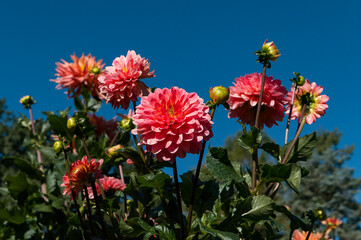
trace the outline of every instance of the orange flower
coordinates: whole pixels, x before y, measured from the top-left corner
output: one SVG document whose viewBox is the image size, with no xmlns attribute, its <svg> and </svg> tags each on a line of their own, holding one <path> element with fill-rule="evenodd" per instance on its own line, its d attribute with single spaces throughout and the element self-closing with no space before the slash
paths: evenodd
<svg viewBox="0 0 361 240">
<path fill-rule="evenodd" d="M 335 218 L 328 218 L 325 220 L 321 222 L 324 225 L 329 229 L 336 229 L 336 227 L 342 224 L 342 221 L 340 219 L 333 217 Z"/>
</svg>

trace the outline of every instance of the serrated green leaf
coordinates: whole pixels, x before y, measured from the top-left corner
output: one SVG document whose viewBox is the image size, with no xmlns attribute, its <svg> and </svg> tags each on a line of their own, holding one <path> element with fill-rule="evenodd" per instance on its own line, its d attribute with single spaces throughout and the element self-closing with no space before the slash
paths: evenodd
<svg viewBox="0 0 361 240">
<path fill-rule="evenodd" d="M 206 162 L 208 170 L 218 179 L 222 181 L 227 181 L 234 180 L 238 182 L 243 181 L 243 177 L 239 175 L 233 167 L 229 159 L 228 160 L 227 150 L 221 147 L 217 148 L 213 147 L 209 149 L 209 153 L 206 156 Z"/>
<path fill-rule="evenodd" d="M 298 194 L 299 194 L 299 189 L 301 181 L 302 170 L 301 167 L 294 164 L 291 164 L 291 171 L 289 177 L 286 181 L 289 186 Z"/>
<path fill-rule="evenodd" d="M 266 219 L 273 213 L 274 209 L 274 208 L 276 204 L 270 197 L 262 195 L 251 197 L 241 202 L 240 205 L 245 204 L 245 205 L 241 207 L 240 211 L 236 210 L 242 215 L 240 216 L 253 220 L 258 221 Z"/>
<path fill-rule="evenodd" d="M 156 226 L 155 227 L 156 231 L 157 230 L 160 240 L 172 240 L 176 239 L 176 236 L 173 230 L 170 229 L 163 225 L 158 225 Z"/>
<path fill-rule="evenodd" d="M 310 134 L 300 138 L 298 140 L 291 151 L 287 162 L 290 163 L 295 163 L 299 161 L 306 161 L 311 157 L 313 150 L 316 146 L 317 142 L 316 137 L 316 133 L 314 132 Z M 281 156 L 282 160 L 283 160 L 292 142 L 288 142 L 281 150 Z"/>
<path fill-rule="evenodd" d="M 275 210 L 286 215 L 290 220 L 291 221 L 290 226 L 291 230 L 299 229 L 300 228 L 304 231 L 310 231 L 311 229 L 309 220 L 303 219 L 291 213 L 285 206 L 277 205 L 275 208 Z"/>
<path fill-rule="evenodd" d="M 281 150 L 281 146 L 277 144 L 273 143 L 264 143 L 266 144 L 262 144 L 259 148 L 260 148 L 271 155 L 272 156 L 277 160 L 279 161 L 280 152 Z"/>
<path fill-rule="evenodd" d="M 138 179 L 138 181 L 141 187 L 150 188 L 156 188 L 162 191 L 164 187 L 170 183 L 172 181 L 169 175 L 165 173 L 160 171 L 160 172 L 153 173 L 140 176 Z"/>
<path fill-rule="evenodd" d="M 65 136 L 69 139 L 71 139 L 72 135 L 67 128 L 67 120 L 65 117 L 61 117 L 56 115 L 48 115 L 47 119 L 51 126 L 51 128 L 54 132 L 55 134 Z"/>
<path fill-rule="evenodd" d="M 41 181 L 43 178 L 43 174 L 38 168 L 28 161 L 17 157 L 4 157 L 4 159 L 10 160 L 14 162 L 19 169 L 25 173 L 26 173 L 29 178 L 36 179 Z"/>
<path fill-rule="evenodd" d="M 40 204 L 35 204 L 33 207 L 34 211 L 39 212 L 43 212 L 52 213 L 53 211 L 51 207 L 52 206 L 47 205 L 44 203 Z"/>
<path fill-rule="evenodd" d="M 11 176 L 9 175 L 5 177 L 5 181 L 7 182 L 7 186 L 8 190 L 12 197 L 13 197 L 16 199 L 18 196 L 19 195 L 27 189 L 29 185 L 25 174 L 21 172 L 16 175 Z"/>
<path fill-rule="evenodd" d="M 268 164 L 266 164 L 262 165 L 261 170 L 261 181 L 264 182 L 279 182 L 286 181 L 289 177 L 291 173 L 292 166 L 290 165 L 280 164 L 279 162 L 279 164 L 271 166 Z"/>
<path fill-rule="evenodd" d="M 213 237 L 217 237 L 223 240 L 238 240 L 240 239 L 238 235 L 234 233 L 230 232 L 223 231 L 209 228 L 209 227 L 203 225 L 203 223 L 197 218 L 196 220 L 199 226 L 200 230 L 213 236 Z"/>
<path fill-rule="evenodd" d="M 261 144 L 262 140 L 262 136 L 261 132 L 258 128 L 252 127 L 251 131 L 248 133 L 242 133 L 238 139 L 238 144 L 243 148 L 247 150 L 251 153 L 253 153 L 254 149 L 258 147 Z"/>
</svg>

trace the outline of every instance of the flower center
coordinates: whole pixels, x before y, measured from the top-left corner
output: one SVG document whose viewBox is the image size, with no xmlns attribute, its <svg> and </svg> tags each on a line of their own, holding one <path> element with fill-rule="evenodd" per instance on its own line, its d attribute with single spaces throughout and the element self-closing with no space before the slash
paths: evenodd
<svg viewBox="0 0 361 240">
<path fill-rule="evenodd" d="M 125 67 L 121 70 L 125 73 L 127 73 L 127 67 Z"/>
<path fill-rule="evenodd" d="M 174 107 L 171 107 L 168 111 L 169 116 L 172 117 L 173 117 L 174 111 Z"/>
<path fill-rule="evenodd" d="M 87 182 L 88 180 L 88 172 L 86 166 L 82 165 L 76 165 L 71 171 L 71 181 L 83 181 Z"/>
</svg>

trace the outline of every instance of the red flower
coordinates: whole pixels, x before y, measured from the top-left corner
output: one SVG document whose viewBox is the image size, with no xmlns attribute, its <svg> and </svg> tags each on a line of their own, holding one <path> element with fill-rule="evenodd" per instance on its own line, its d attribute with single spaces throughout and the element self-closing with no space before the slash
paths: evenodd
<svg viewBox="0 0 361 240">
<path fill-rule="evenodd" d="M 147 59 L 143 58 L 135 53 L 135 51 L 128 51 L 127 56 L 121 56 L 116 58 L 113 62 L 112 66 L 106 67 L 105 75 L 99 77 L 99 82 L 101 83 L 100 88 L 101 93 L 105 95 L 105 98 L 108 104 L 110 102 L 113 107 L 118 109 L 120 106 L 124 109 L 128 108 L 130 101 L 135 102 L 137 101 L 137 97 L 145 96 L 148 95 L 149 91 L 146 85 L 138 79 L 149 78 L 154 77 L 154 70 L 150 73 L 150 64 Z"/>
<path fill-rule="evenodd" d="M 84 57 L 84 52 L 79 59 L 75 54 L 70 56 L 73 62 L 69 63 L 62 59 L 62 63 L 57 61 L 56 66 L 57 66 L 56 70 L 57 74 L 54 75 L 58 77 L 56 79 L 50 80 L 59 84 L 55 88 L 60 89 L 67 88 L 71 87 L 76 95 L 80 95 L 82 86 L 84 86 L 89 90 L 91 90 L 92 96 L 101 98 L 98 88 L 98 74 L 94 74 L 91 70 L 94 68 L 100 69 L 100 72 L 104 65 L 101 60 L 96 61 L 94 57 L 90 54 Z M 67 92 L 68 96 L 70 96 L 71 92 L 68 88 Z"/>
<path fill-rule="evenodd" d="M 106 192 L 112 193 L 116 191 L 121 191 L 125 189 L 126 187 L 126 185 L 122 180 L 114 178 L 115 177 L 105 177 L 99 180 L 103 188 L 104 192 L 108 193 Z M 89 198 L 92 199 L 94 198 L 94 195 L 91 187 L 88 187 L 87 189 L 89 194 Z M 98 197 L 101 194 L 100 191 L 98 184 L 96 182 L 96 187 Z"/>
<path fill-rule="evenodd" d="M 74 191 L 76 196 L 83 188 L 83 186 L 88 186 L 89 178 L 89 174 L 93 173 L 95 177 L 95 179 L 99 179 L 103 177 L 102 172 L 99 168 L 102 164 L 103 163 L 103 159 L 99 160 L 100 161 L 95 162 L 95 159 L 91 159 L 88 163 L 87 159 L 87 156 L 85 156 L 80 160 L 78 160 L 70 165 L 70 180 L 69 182 L 69 177 L 67 172 L 63 177 L 63 183 L 60 185 L 65 188 L 63 192 L 63 195 L 70 195 L 72 190 Z"/>
<path fill-rule="evenodd" d="M 213 123 L 209 114 L 209 108 L 204 104 L 202 99 L 195 93 L 188 93 L 183 89 L 176 87 L 169 89 L 156 89 L 154 93 L 150 93 L 149 96 L 143 97 L 139 106 L 137 106 L 136 113 L 133 117 L 133 123 L 138 127 L 132 130 L 132 133 L 141 135 L 141 139 L 140 144 L 145 145 L 147 150 L 156 154 L 159 161 L 169 161 L 173 162 L 176 157 L 184 158 L 187 153 L 199 153 L 202 147 L 202 140 L 208 141 L 213 136 L 211 123 Z"/>
<path fill-rule="evenodd" d="M 115 120 L 116 117 L 107 121 L 101 116 L 96 116 L 94 113 L 93 115 L 89 114 L 88 115 L 90 124 L 95 127 L 95 133 L 96 137 L 100 137 L 104 132 L 108 137 L 109 139 L 113 139 L 114 135 L 115 136 L 117 129 L 117 123 Z"/>
<path fill-rule="evenodd" d="M 229 118 L 237 118 L 244 123 L 249 124 L 253 126 L 255 122 L 255 117 L 261 89 L 262 73 L 252 73 L 236 79 L 234 85 L 230 87 L 230 96 L 228 102 L 230 109 L 228 115 Z M 276 121 L 282 121 L 284 116 L 285 94 L 287 94 L 286 88 L 281 85 L 281 80 L 275 80 L 271 77 L 265 76 L 265 84 L 264 89 L 259 124 L 261 130 L 265 125 L 270 128 L 274 125 L 278 125 Z"/>
</svg>

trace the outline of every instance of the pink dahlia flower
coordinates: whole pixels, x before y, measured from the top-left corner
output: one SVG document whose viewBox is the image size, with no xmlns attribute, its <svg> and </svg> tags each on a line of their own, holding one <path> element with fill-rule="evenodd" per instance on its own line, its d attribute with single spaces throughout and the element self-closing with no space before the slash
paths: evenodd
<svg viewBox="0 0 361 240">
<path fill-rule="evenodd" d="M 100 137 L 104 132 L 108 137 L 109 139 L 113 139 L 114 135 L 115 136 L 117 129 L 117 123 L 115 120 L 116 117 L 107 121 L 101 116 L 97 116 L 94 114 L 88 114 L 89 119 L 89 123 L 94 127 L 95 127 L 95 133 L 96 137 Z"/>
<path fill-rule="evenodd" d="M 308 232 L 301 231 L 297 230 L 293 231 L 292 240 L 305 240 L 308 234 Z M 333 239 L 329 239 L 327 235 L 323 237 L 323 234 L 321 233 L 311 233 L 309 240 L 319 240 L 323 239 L 327 240 L 331 240 Z"/>
<path fill-rule="evenodd" d="M 209 108 L 204 104 L 202 99 L 195 93 L 188 93 L 183 89 L 176 87 L 169 89 L 156 89 L 154 93 L 150 93 L 149 96 L 143 97 L 139 106 L 137 106 L 136 113 L 133 117 L 133 123 L 138 127 L 132 130 L 132 133 L 141 135 L 141 139 L 140 144 L 145 144 L 147 151 L 153 152 L 157 157 L 159 161 L 169 161 L 173 162 L 176 157 L 184 158 L 187 153 L 199 153 L 202 146 L 202 140 L 208 141 L 213 136 L 211 123 L 213 123 L 209 114 Z"/>
<path fill-rule="evenodd" d="M 311 124 L 316 121 L 316 119 L 324 115 L 326 110 L 329 106 L 325 103 L 329 100 L 329 97 L 325 95 L 321 95 L 323 88 L 322 86 L 317 86 L 315 82 L 311 83 L 307 78 L 303 86 L 299 86 L 295 96 L 294 103 L 291 115 L 291 119 L 293 120 L 300 117 L 301 115 L 304 100 L 307 94 L 309 101 L 305 111 L 306 120 L 307 124 Z M 294 87 L 292 87 L 290 92 L 288 93 L 286 98 L 288 103 L 285 113 L 289 115 L 292 96 L 292 92 L 294 91 Z M 301 122 L 301 118 L 297 121 Z"/>
<path fill-rule="evenodd" d="M 147 59 L 143 58 L 134 51 L 128 51 L 127 56 L 121 56 L 116 58 L 113 62 L 112 66 L 106 67 L 105 71 L 105 75 L 99 77 L 100 85 L 100 89 L 101 93 L 105 95 L 105 98 L 108 104 L 110 102 L 113 107 L 118 109 L 120 106 L 124 109 L 128 108 L 130 101 L 136 102 L 138 97 L 140 97 L 148 95 L 149 91 L 147 87 L 140 79 L 154 77 L 154 70 L 150 73 L 150 64 Z"/>
<path fill-rule="evenodd" d="M 327 219 L 321 222 L 324 225 L 329 229 L 336 229 L 337 227 L 338 226 L 342 224 L 343 223 L 342 220 L 341 220 L 337 218 L 327 218 Z"/>
<path fill-rule="evenodd" d="M 96 162 L 95 159 L 91 159 L 88 163 L 87 156 L 85 156 L 80 160 L 78 160 L 70 165 L 70 182 L 69 180 L 68 173 L 66 173 L 63 177 L 63 183 L 60 185 L 65 188 L 63 192 L 63 195 L 69 195 L 71 194 L 71 190 L 74 190 L 76 196 L 83 188 L 83 186 L 88 186 L 89 178 L 90 173 L 94 173 L 95 179 L 98 179 L 103 178 L 102 171 L 99 169 L 103 162 L 103 159 L 100 160 Z"/>
<path fill-rule="evenodd" d="M 69 57 L 74 61 L 70 63 L 62 59 L 61 62 L 57 62 L 56 65 L 57 66 L 55 75 L 57 78 L 49 81 L 57 82 L 55 83 L 59 84 L 55 87 L 58 89 L 68 88 L 71 87 L 76 95 L 80 95 L 82 86 L 84 86 L 90 91 L 91 89 L 92 96 L 101 98 L 98 88 L 99 85 L 98 78 L 99 75 L 95 75 L 91 70 L 94 68 L 103 69 L 104 65 L 101 60 L 96 61 L 94 57 L 90 54 L 85 57 L 84 52 L 80 58 L 78 58 L 75 53 Z M 71 90 L 70 89 L 66 90 L 69 97 L 71 93 Z"/>
<path fill-rule="evenodd" d="M 125 189 L 126 187 L 126 185 L 122 180 L 114 178 L 115 177 L 105 177 L 99 180 L 102 186 L 105 193 L 111 193 L 111 194 L 117 191 L 121 191 Z M 87 190 L 88 190 L 89 198 L 92 199 L 94 198 L 94 194 L 92 190 L 92 187 L 88 187 Z M 98 185 L 96 182 L 96 187 L 98 197 L 101 193 Z"/>
<path fill-rule="evenodd" d="M 229 88 L 230 92 L 230 96 L 228 102 L 230 109 L 228 115 L 229 118 L 237 118 L 244 123 L 254 126 L 255 122 L 256 113 L 261 89 L 262 75 L 261 73 L 252 73 L 236 79 L 234 85 Z M 276 79 L 274 81 L 272 77 L 266 76 L 261 109 L 259 124 L 260 129 L 263 129 L 264 125 L 270 128 L 274 125 L 278 125 L 276 121 L 282 121 L 284 114 L 284 105 L 286 104 L 285 97 L 287 91 L 285 87 L 281 85 L 281 81 Z"/>
</svg>

